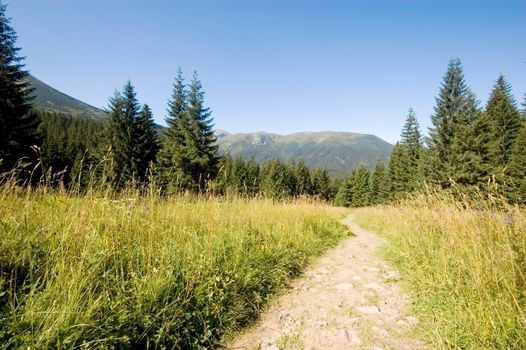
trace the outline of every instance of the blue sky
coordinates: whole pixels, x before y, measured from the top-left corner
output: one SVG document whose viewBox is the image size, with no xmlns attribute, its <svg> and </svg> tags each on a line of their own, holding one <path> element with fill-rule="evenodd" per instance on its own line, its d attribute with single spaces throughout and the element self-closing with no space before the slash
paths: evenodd
<svg viewBox="0 0 526 350">
<path fill-rule="evenodd" d="M 442 77 L 450 57 L 461 57 L 467 82 L 484 105 L 497 75 L 503 72 L 512 85 L 515 96 L 522 104 L 526 90 L 526 0 L 469 1 L 454 0 L 347 0 L 191 0 L 186 1 L 92 0 L 6 0 L 27 66 L 36 77 L 62 91 L 97 107 L 105 107 L 109 96 L 129 79 L 136 87 L 141 102 L 150 104 L 158 122 L 163 123 L 172 83 L 179 66 L 189 79 L 193 70 L 199 72 L 206 94 L 206 102 L 212 109 L 216 127 L 232 132 L 270 131 L 283 134 L 299 131 L 349 131 L 374 134 L 392 142 L 397 140 L 409 106 L 413 107 L 424 130 L 429 126 L 429 120 Z"/>
</svg>

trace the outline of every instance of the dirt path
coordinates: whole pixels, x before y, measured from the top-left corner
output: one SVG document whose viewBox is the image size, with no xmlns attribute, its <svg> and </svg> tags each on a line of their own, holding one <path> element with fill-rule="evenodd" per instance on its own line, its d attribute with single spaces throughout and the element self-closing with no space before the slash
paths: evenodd
<svg viewBox="0 0 526 350">
<path fill-rule="evenodd" d="M 264 350 L 311 349 L 425 349 L 422 341 L 416 340 L 410 331 L 419 321 L 408 312 L 409 299 L 401 291 L 398 285 L 398 273 L 390 268 L 388 264 L 376 256 L 376 249 L 384 243 L 377 235 L 362 229 L 352 222 L 352 217 L 348 216 L 344 221 L 356 236 L 350 237 L 319 260 L 294 283 L 290 292 L 282 296 L 264 312 L 259 323 L 233 341 L 227 348 L 232 349 L 260 349 Z"/>
</svg>

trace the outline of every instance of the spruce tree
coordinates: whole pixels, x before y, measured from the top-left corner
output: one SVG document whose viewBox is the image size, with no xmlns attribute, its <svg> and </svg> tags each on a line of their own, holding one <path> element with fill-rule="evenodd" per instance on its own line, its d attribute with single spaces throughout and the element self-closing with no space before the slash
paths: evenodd
<svg viewBox="0 0 526 350">
<path fill-rule="evenodd" d="M 278 158 L 274 158 L 264 164 L 262 168 L 261 191 L 265 197 L 276 199 L 281 199 L 291 196 L 291 191 L 288 181 L 288 171 L 286 165 L 282 163 Z"/>
<path fill-rule="evenodd" d="M 511 93 L 511 86 L 505 79 L 503 75 L 500 75 L 497 80 L 490 95 L 485 111 L 491 126 L 491 145 L 490 149 L 493 167 L 495 173 L 500 174 L 508 163 L 511 155 L 513 144 L 521 126 L 521 118 L 515 101 Z"/>
<path fill-rule="evenodd" d="M 296 194 L 305 196 L 313 194 L 312 187 L 312 182 L 310 170 L 303 159 L 299 159 L 301 160 L 296 164 L 295 170 L 296 184 Z"/>
<path fill-rule="evenodd" d="M 190 160 L 187 150 L 187 139 L 190 138 L 189 124 L 186 112 L 187 110 L 187 94 L 183 74 L 179 67 L 173 86 L 171 99 L 168 103 L 168 114 L 165 120 L 168 126 L 165 133 L 162 147 L 159 153 L 159 162 L 161 182 L 169 192 L 173 192 L 181 190 L 188 187 L 192 187 L 192 179 L 189 168 Z M 230 167 L 229 158 L 226 162 Z"/>
<path fill-rule="evenodd" d="M 380 204 L 385 202 L 389 197 L 389 187 L 386 168 L 383 161 L 378 157 L 376 160 L 375 166 L 370 176 L 369 183 L 369 204 Z"/>
<path fill-rule="evenodd" d="M 137 160 L 137 168 L 139 181 L 143 182 L 147 180 L 148 171 L 155 161 L 160 147 L 157 131 L 155 129 L 155 125 L 152 112 L 148 105 L 144 104 L 136 121 L 135 130 L 136 135 L 135 156 Z"/>
<path fill-rule="evenodd" d="M 390 187 L 390 198 L 398 198 L 402 197 L 405 193 L 409 192 L 410 188 L 407 182 L 407 172 L 410 167 L 408 162 L 410 158 L 406 148 L 401 145 L 400 143 L 396 143 L 393 148 L 389 162 L 388 169 L 388 175 Z"/>
<path fill-rule="evenodd" d="M 522 126 L 515 140 L 512 150 L 509 166 L 507 171 L 509 180 L 509 184 L 507 188 L 507 195 L 511 202 L 515 203 L 526 204 L 526 122 L 522 121 Z"/>
<path fill-rule="evenodd" d="M 353 178 L 352 189 L 353 196 L 351 202 L 351 206 L 356 207 L 363 207 L 369 205 L 369 199 L 370 195 L 369 190 L 369 172 L 362 162 L 356 170 Z"/>
<path fill-rule="evenodd" d="M 33 158 L 34 154 L 30 147 L 34 145 L 40 145 L 41 140 L 37 131 L 39 121 L 36 114 L 29 113 L 31 107 L 30 103 L 32 90 L 27 80 L 28 72 L 24 70 L 23 57 L 18 56 L 20 49 L 16 45 L 17 36 L 15 31 L 11 26 L 11 21 L 6 14 L 6 5 L 0 3 L 0 126 L 0 172 L 12 169 L 16 162 L 23 157 Z"/>
<path fill-rule="evenodd" d="M 435 113 L 430 117 L 433 125 L 429 130 L 428 147 L 430 153 L 428 159 L 431 163 L 426 166 L 432 173 L 428 174 L 429 180 L 444 187 L 448 186 L 451 173 L 452 158 L 453 154 L 452 147 L 457 131 L 460 115 L 465 107 L 468 90 L 464 80 L 462 65 L 458 58 L 455 58 L 450 61 L 440 89 L 439 95 L 436 99 Z"/>
<path fill-rule="evenodd" d="M 331 180 L 328 173 L 326 169 L 318 168 L 312 173 L 312 187 L 311 185 L 312 194 L 324 200 L 328 200 L 332 198 L 331 187 Z"/>
<path fill-rule="evenodd" d="M 403 152 L 404 156 L 408 158 L 402 163 L 406 169 L 402 170 L 405 175 L 405 179 L 399 179 L 406 182 L 406 191 L 414 191 L 422 180 L 422 176 L 421 161 L 423 149 L 423 143 L 419 124 L 414 111 L 410 107 L 405 123 L 401 132 L 401 137 L 400 146 L 404 148 L 405 152 Z"/>
<path fill-rule="evenodd" d="M 335 205 L 347 207 L 352 206 L 354 194 L 353 191 L 353 186 L 355 174 L 356 170 L 352 170 L 347 176 L 340 184 L 335 199 Z"/>
<path fill-rule="evenodd" d="M 457 134 L 453 141 L 452 150 L 451 179 L 456 183 L 465 189 L 470 188 L 482 188 L 487 183 L 489 171 L 489 139 L 490 127 L 487 116 L 480 111 L 475 95 L 468 90 L 465 107 L 460 114 L 459 122 L 457 124 Z"/>
</svg>

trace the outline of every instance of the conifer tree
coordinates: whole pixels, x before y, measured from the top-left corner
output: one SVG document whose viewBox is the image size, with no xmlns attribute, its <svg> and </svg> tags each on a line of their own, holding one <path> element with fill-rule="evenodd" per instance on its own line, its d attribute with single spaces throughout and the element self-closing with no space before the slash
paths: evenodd
<svg viewBox="0 0 526 350">
<path fill-rule="evenodd" d="M 517 136 L 513 147 L 509 165 L 507 172 L 510 180 L 510 184 L 507 189 L 507 195 L 511 202 L 515 203 L 526 204 L 526 121 L 522 121 L 522 126 Z"/>
<path fill-rule="evenodd" d="M 451 148 L 452 150 L 451 179 L 460 186 L 482 188 L 487 183 L 489 171 L 489 137 L 490 127 L 487 116 L 480 111 L 475 95 L 469 90 L 466 97 L 466 104 L 460 115 L 457 125 L 457 133 Z"/>
<path fill-rule="evenodd" d="M 6 5 L 0 3 L 0 126 L 0 172 L 10 170 L 21 157 L 33 157 L 33 153 L 30 147 L 34 145 L 40 145 L 41 140 L 37 131 L 39 121 L 36 114 L 29 113 L 31 107 L 30 103 L 32 90 L 27 80 L 28 72 L 24 70 L 23 57 L 18 56 L 20 49 L 16 45 L 17 36 L 15 31 L 11 26 L 10 19 L 6 14 Z"/>
<path fill-rule="evenodd" d="M 370 175 L 369 184 L 369 204 L 380 204 L 385 202 L 389 197 L 389 187 L 386 168 L 383 161 L 378 157 L 376 161 L 374 169 Z"/>
<path fill-rule="evenodd" d="M 490 95 L 485 111 L 491 127 L 491 132 L 490 139 L 492 140 L 490 150 L 494 172 L 498 174 L 501 173 L 508 163 L 511 155 L 513 144 L 521 126 L 521 121 L 520 114 L 516 106 L 516 103 L 511 93 L 511 86 L 505 79 L 503 75 L 500 75 L 497 80 Z"/>
<path fill-rule="evenodd" d="M 266 197 L 276 199 L 282 199 L 291 195 L 291 190 L 288 181 L 288 171 L 286 165 L 282 163 L 279 159 L 274 158 L 267 162 L 266 162 L 262 168 L 262 173 L 261 188 L 262 194 Z"/>
<path fill-rule="evenodd" d="M 353 169 L 341 183 L 338 189 L 335 199 L 335 205 L 347 207 L 352 206 L 354 194 L 353 192 L 353 188 L 354 179 L 356 171 Z"/>
<path fill-rule="evenodd" d="M 369 172 L 362 162 L 356 170 L 353 178 L 352 189 L 353 197 L 352 195 L 351 206 L 356 207 L 363 207 L 369 205 L 369 201 L 368 200 L 370 196 L 369 191 Z"/>
<path fill-rule="evenodd" d="M 326 169 L 318 168 L 312 173 L 312 194 L 322 199 L 327 200 L 331 199 L 332 195 L 331 190 L 331 181 L 328 173 Z"/>
<path fill-rule="evenodd" d="M 299 195 L 309 195 L 313 194 L 312 187 L 312 182 L 310 170 L 303 159 L 299 159 L 301 160 L 296 164 L 295 168 L 296 186 L 296 193 Z"/>
<path fill-rule="evenodd" d="M 440 89 L 439 95 L 436 99 L 435 113 L 431 117 L 433 127 L 429 129 L 428 149 L 430 153 L 428 159 L 432 163 L 427 165 L 427 168 L 433 172 L 427 175 L 431 181 L 445 187 L 449 184 L 449 178 L 451 174 L 452 157 L 453 153 L 451 148 L 456 134 L 460 115 L 465 107 L 466 97 L 468 90 L 464 80 L 462 65 L 458 58 L 455 58 L 450 61 Z"/>
<path fill-rule="evenodd" d="M 405 152 L 403 152 L 404 156 L 408 158 L 401 163 L 406 169 L 401 169 L 402 173 L 405 173 L 405 179 L 398 179 L 406 182 L 406 191 L 414 191 L 422 180 L 421 171 L 421 161 L 423 149 L 423 143 L 419 124 L 414 111 L 410 107 L 405 123 L 401 132 L 401 137 L 400 146 L 404 148 Z"/>
<path fill-rule="evenodd" d="M 136 121 L 135 130 L 136 135 L 135 156 L 137 159 L 137 168 L 139 181 L 143 182 L 146 180 L 148 171 L 151 165 L 155 162 L 160 146 L 158 137 L 153 117 L 152 112 L 148 105 L 144 104 Z"/>
<path fill-rule="evenodd" d="M 393 148 L 389 162 L 388 169 L 388 173 L 390 188 L 390 196 L 393 198 L 399 198 L 409 191 L 410 189 L 407 182 L 407 171 L 409 168 L 409 164 L 408 162 L 410 158 L 407 151 L 407 148 L 403 147 L 400 143 L 396 143 Z"/>
</svg>

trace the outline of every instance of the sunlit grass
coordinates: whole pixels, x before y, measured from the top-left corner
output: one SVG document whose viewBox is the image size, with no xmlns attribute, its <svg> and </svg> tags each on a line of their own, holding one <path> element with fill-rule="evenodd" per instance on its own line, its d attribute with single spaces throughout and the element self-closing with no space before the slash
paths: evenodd
<svg viewBox="0 0 526 350">
<path fill-rule="evenodd" d="M 0 191 L 0 344 L 6 348 L 72 348 L 153 347 L 182 348 L 211 347 L 225 334 L 237 329 L 253 319 L 272 294 L 288 285 L 291 278 L 299 274 L 308 262 L 347 235 L 346 229 L 339 221 L 344 211 L 321 204 L 295 203 L 279 204 L 263 200 L 222 200 L 218 199 L 141 197 L 132 194 L 108 198 L 92 194 L 79 197 L 43 190 L 24 190 L 4 186 Z"/>
<path fill-rule="evenodd" d="M 389 242 L 386 249 L 387 256 L 402 272 L 416 303 L 415 308 L 420 316 L 423 330 L 436 349 L 460 348 L 465 349 L 526 349 L 526 209 L 487 201 L 457 201 L 446 195 L 434 193 L 418 196 L 391 206 L 357 209 L 354 216 L 360 224 L 384 234 Z"/>
</svg>

